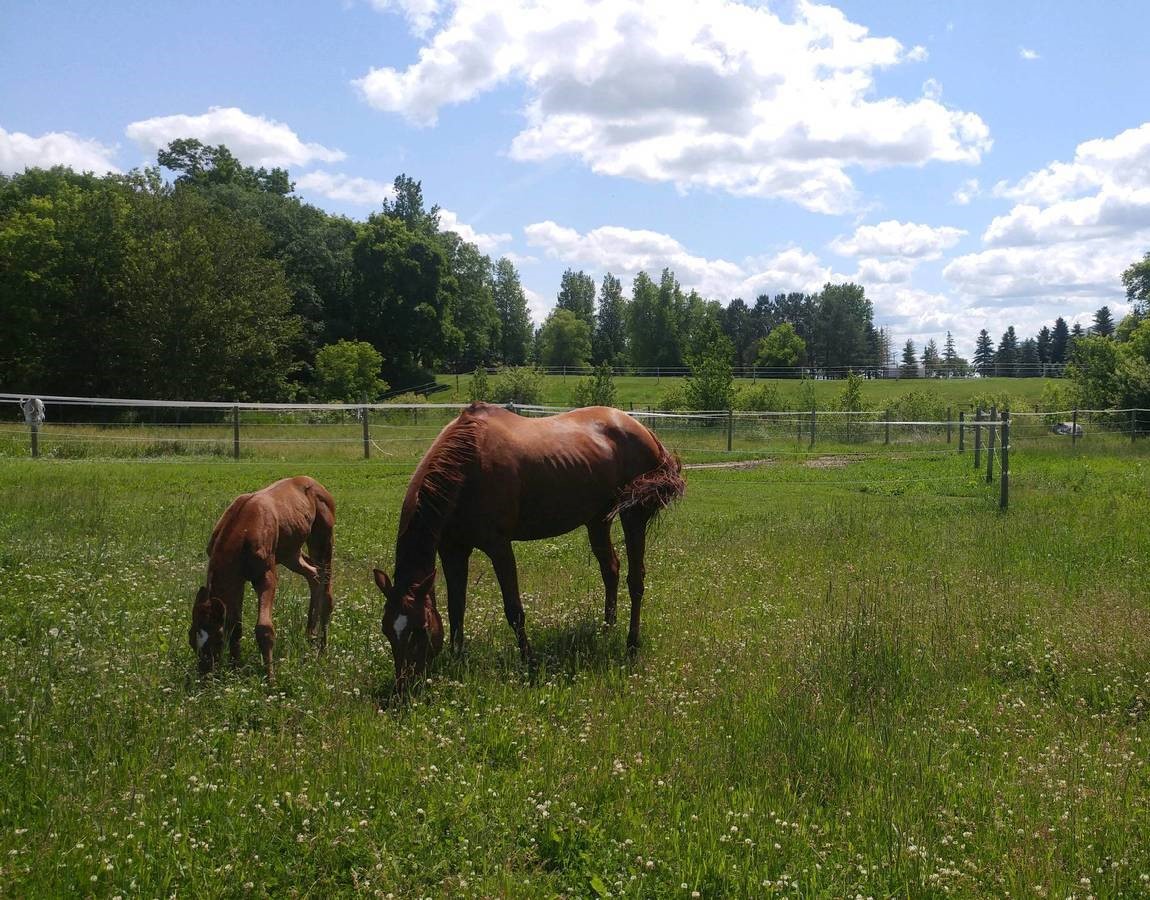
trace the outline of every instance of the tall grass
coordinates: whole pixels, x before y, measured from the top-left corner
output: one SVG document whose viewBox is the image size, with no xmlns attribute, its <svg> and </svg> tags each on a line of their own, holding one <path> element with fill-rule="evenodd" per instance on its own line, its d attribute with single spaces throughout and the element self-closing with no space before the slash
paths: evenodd
<svg viewBox="0 0 1150 900">
<path fill-rule="evenodd" d="M 102 895 L 689 896 L 1136 896 L 1150 891 L 1150 724 L 1150 609 L 1146 584 L 1148 459 L 1140 445 L 1120 456 L 1019 453 L 1011 511 L 1001 515 L 980 476 L 958 456 L 846 457 L 817 466 L 784 457 L 755 469 L 691 471 L 687 497 L 651 535 L 641 655 L 629 664 L 621 629 L 602 629 L 599 571 L 581 533 L 516 546 L 528 626 L 543 664 L 534 679 L 522 669 L 489 565 L 477 555 L 472 567 L 465 656 L 444 655 L 410 707 L 379 709 L 393 678 L 370 567 L 388 564 L 407 471 L 373 462 L 332 463 L 315 472 L 337 497 L 335 609 L 328 656 L 316 659 L 303 637 L 307 587 L 285 571 L 277 604 L 279 681 L 266 685 L 253 641 L 250 598 L 241 668 L 200 684 L 185 640 L 191 598 L 203 575 L 203 547 L 214 520 L 234 495 L 305 467 L 258 460 L 215 465 L 102 461 L 0 461 L 4 653 L 0 655 L 0 891 L 11 896 Z"/>
</svg>

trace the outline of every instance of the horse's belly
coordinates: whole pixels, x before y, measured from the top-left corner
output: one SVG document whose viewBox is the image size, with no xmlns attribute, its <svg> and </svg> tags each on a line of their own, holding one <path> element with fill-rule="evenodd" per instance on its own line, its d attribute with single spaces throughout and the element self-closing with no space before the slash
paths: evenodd
<svg viewBox="0 0 1150 900">
<path fill-rule="evenodd" d="M 512 540 L 533 540 L 549 538 L 564 534 L 584 526 L 590 521 L 602 518 L 613 504 L 610 495 L 599 496 L 593 491 L 580 496 L 561 497 L 557 496 L 528 500 L 520 505 L 518 520 L 512 530 Z"/>
</svg>

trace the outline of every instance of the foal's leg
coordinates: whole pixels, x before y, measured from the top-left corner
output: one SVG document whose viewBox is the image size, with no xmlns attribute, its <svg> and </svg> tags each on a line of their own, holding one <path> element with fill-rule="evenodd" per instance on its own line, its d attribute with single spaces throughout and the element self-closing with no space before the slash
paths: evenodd
<svg viewBox="0 0 1150 900">
<path fill-rule="evenodd" d="M 252 581 L 258 600 L 258 618 L 255 630 L 255 638 L 264 660 L 266 673 L 269 680 L 274 677 L 273 660 L 273 651 L 275 640 L 275 631 L 272 618 L 278 576 L 274 562 L 265 573 Z"/>
<path fill-rule="evenodd" d="M 309 557 L 304 555 L 301 550 L 298 557 L 284 561 L 285 567 L 294 572 L 304 577 L 308 584 L 310 596 L 306 629 L 306 634 L 309 640 L 314 643 L 317 623 L 321 620 L 321 613 L 324 601 L 323 590 L 319 568 L 315 561 Z"/>
<path fill-rule="evenodd" d="M 629 651 L 634 652 L 638 649 L 642 600 L 644 592 L 645 570 L 644 558 L 645 554 L 646 528 L 651 516 L 645 511 L 637 509 L 622 513 L 621 518 L 624 531 L 628 561 L 627 581 L 631 602 L 630 624 L 627 642 Z"/>
<path fill-rule="evenodd" d="M 307 541 L 310 556 L 301 556 L 301 561 L 309 571 L 302 572 L 308 580 L 310 596 L 307 630 L 309 640 L 315 640 L 317 625 L 319 630 L 318 648 L 321 653 L 326 649 L 328 625 L 334 605 L 332 586 L 332 562 L 333 550 L 331 529 L 323 528 L 318 522 Z"/>
<path fill-rule="evenodd" d="M 224 636 L 229 646 L 230 665 L 237 666 L 240 660 L 240 643 L 242 632 L 242 613 L 244 594 L 246 587 L 246 582 L 240 581 L 224 590 L 222 598 L 225 608 Z"/>
<path fill-rule="evenodd" d="M 598 561 L 605 589 L 604 621 L 609 625 L 615 625 L 616 615 L 619 577 L 619 560 L 611 541 L 611 521 L 592 522 L 586 526 L 591 548 Z"/>
<path fill-rule="evenodd" d="M 463 649 L 463 631 L 469 558 L 473 548 L 445 544 L 440 547 L 439 552 L 448 594 L 448 608 L 452 650 L 458 653 Z"/>
<path fill-rule="evenodd" d="M 501 589 L 506 617 L 517 638 L 522 659 L 531 667 L 534 668 L 534 657 L 527 639 L 524 622 L 525 618 L 518 587 L 516 562 L 510 541 L 485 550 L 492 562 L 495 573 Z"/>
</svg>

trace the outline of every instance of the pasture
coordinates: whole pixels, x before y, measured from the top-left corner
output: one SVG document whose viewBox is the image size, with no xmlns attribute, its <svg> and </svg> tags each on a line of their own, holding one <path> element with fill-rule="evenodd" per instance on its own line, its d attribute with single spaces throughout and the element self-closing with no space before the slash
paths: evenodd
<svg viewBox="0 0 1150 900">
<path fill-rule="evenodd" d="M 1042 402 L 1044 389 L 1059 387 L 1065 383 L 1061 379 L 997 378 L 922 379 L 868 379 L 862 383 L 862 398 L 866 408 L 881 409 L 911 391 L 923 392 L 934 398 L 939 406 L 953 405 L 956 416 L 959 409 L 969 409 L 973 403 L 982 398 L 1010 398 L 1013 410 L 1031 409 Z M 781 409 L 810 410 L 812 399 L 819 410 L 835 409 L 846 383 L 844 379 L 821 380 L 746 378 L 735 378 L 736 389 L 745 390 L 764 386 L 776 390 Z M 620 375 L 613 378 L 616 391 L 616 404 L 622 408 L 660 409 L 662 399 L 674 389 L 681 388 L 685 379 L 680 376 L 653 377 Z M 543 404 L 565 406 L 573 404 L 575 387 L 586 377 L 571 374 L 542 376 Z M 470 374 L 436 376 L 436 380 L 449 389 L 431 397 L 436 402 L 468 402 Z"/>
<path fill-rule="evenodd" d="M 686 499 L 662 519 L 650 538 L 641 653 L 627 662 L 624 626 L 603 630 L 599 571 L 582 533 L 516 546 L 528 628 L 543 665 L 534 679 L 522 668 L 487 560 L 473 559 L 465 656 L 443 655 L 409 707 L 378 709 L 394 679 L 370 567 L 390 565 L 400 503 L 411 467 L 398 460 L 0 460 L 4 653 L 0 655 L 0 893 L 9 896 L 620 896 L 1133 896 L 1150 891 L 1150 590 L 1147 586 L 1150 450 L 1117 442 L 1102 452 L 1039 444 L 1016 452 L 1010 512 L 997 512 L 997 493 L 955 453 L 775 455 L 757 467 L 690 470 Z M 199 684 L 186 630 L 212 524 L 234 495 L 300 472 L 314 475 L 336 496 L 335 609 L 326 658 L 315 658 L 303 636 L 308 588 L 285 572 L 276 607 L 278 681 L 266 684 L 253 638 L 254 600 L 246 598 L 242 668 Z"/>
</svg>

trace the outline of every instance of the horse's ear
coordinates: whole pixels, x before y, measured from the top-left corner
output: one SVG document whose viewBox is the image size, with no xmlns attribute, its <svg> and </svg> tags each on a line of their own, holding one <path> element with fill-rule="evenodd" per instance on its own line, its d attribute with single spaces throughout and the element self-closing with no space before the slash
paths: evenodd
<svg viewBox="0 0 1150 900">
<path fill-rule="evenodd" d="M 384 572 L 376 568 L 373 571 L 375 581 L 380 591 L 389 597 L 393 587 L 388 575 Z"/>
<path fill-rule="evenodd" d="M 433 568 L 430 574 L 426 577 L 413 588 L 413 596 L 425 598 L 429 597 L 434 587 L 434 583 L 437 571 Z"/>
<path fill-rule="evenodd" d="M 194 603 L 195 607 L 207 606 L 209 599 L 208 589 L 204 586 L 199 588 Z"/>
<path fill-rule="evenodd" d="M 211 611 L 215 614 L 217 618 L 223 618 L 226 613 L 226 607 L 223 601 L 217 597 L 211 597 L 210 602 Z"/>
</svg>

